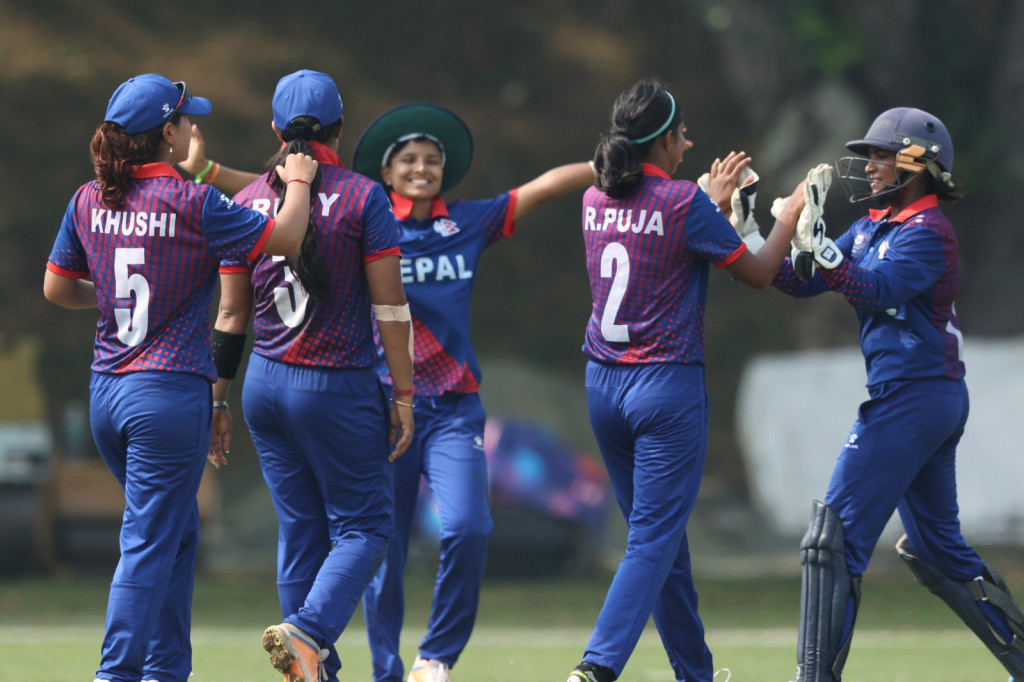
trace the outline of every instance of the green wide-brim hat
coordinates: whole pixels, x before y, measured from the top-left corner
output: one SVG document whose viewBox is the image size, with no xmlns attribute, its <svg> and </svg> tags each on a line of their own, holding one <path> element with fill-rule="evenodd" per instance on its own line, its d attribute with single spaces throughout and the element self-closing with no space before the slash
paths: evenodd
<svg viewBox="0 0 1024 682">
<path fill-rule="evenodd" d="M 372 121 L 359 139 L 353 154 L 352 170 L 383 184 L 381 169 L 384 154 L 393 143 L 400 138 L 415 133 L 421 133 L 437 138 L 444 148 L 445 162 L 440 192 L 444 193 L 457 185 L 469 170 L 473 147 L 472 137 L 468 127 L 462 119 L 449 110 L 432 104 L 415 102 L 397 106 L 384 112 Z"/>
</svg>

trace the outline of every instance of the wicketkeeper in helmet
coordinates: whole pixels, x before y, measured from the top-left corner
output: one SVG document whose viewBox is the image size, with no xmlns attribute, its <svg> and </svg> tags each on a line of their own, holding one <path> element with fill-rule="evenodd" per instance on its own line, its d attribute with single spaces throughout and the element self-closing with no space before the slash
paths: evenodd
<svg viewBox="0 0 1024 682">
<path fill-rule="evenodd" d="M 875 205 L 834 241 L 826 236 L 822 212 L 833 169 L 821 165 L 809 174 L 806 207 L 793 242 L 793 258 L 786 261 L 772 285 L 791 296 L 810 297 L 830 290 L 842 294 L 859 315 L 869 394 L 841 449 L 823 502 L 813 501 L 811 522 L 801 545 L 802 577 L 797 682 L 840 681 L 850 645 L 860 598 L 861 579 L 892 511 L 897 509 L 905 532 L 895 547 L 918 581 L 946 602 L 1018 681 L 1024 681 L 1024 618 L 1006 585 L 961 536 L 956 489 L 956 449 L 968 419 L 969 399 L 964 377 L 963 336 L 953 307 L 959 285 L 957 237 L 938 204 L 961 199 L 963 186 L 953 181 L 953 143 L 942 121 L 923 110 L 901 107 L 879 114 L 864 137 L 846 144 L 858 156 L 839 159 L 836 172 L 851 202 L 870 199 Z"/>
</svg>

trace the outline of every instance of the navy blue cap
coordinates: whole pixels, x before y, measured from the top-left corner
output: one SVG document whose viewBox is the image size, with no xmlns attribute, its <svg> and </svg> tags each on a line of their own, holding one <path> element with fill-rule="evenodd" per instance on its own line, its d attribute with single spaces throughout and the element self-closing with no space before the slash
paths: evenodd
<svg viewBox="0 0 1024 682">
<path fill-rule="evenodd" d="M 129 79 L 118 87 L 110 98 L 106 112 L 104 121 L 118 124 L 130 135 L 153 129 L 167 122 L 175 112 L 190 115 L 208 115 L 212 110 L 212 105 L 207 98 L 192 96 L 184 82 L 174 83 L 159 74 L 143 74 Z"/>
<path fill-rule="evenodd" d="M 273 121 L 279 130 L 284 130 L 292 120 L 303 115 L 315 118 L 322 127 L 334 124 L 343 117 L 343 103 L 334 80 L 326 74 L 310 70 L 301 70 L 281 78 L 278 83 L 272 101 Z"/>
</svg>

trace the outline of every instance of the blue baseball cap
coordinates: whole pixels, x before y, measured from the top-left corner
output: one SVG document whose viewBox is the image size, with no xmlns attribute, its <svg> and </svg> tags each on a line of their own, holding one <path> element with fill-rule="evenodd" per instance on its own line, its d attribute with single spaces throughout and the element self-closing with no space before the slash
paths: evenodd
<svg viewBox="0 0 1024 682">
<path fill-rule="evenodd" d="M 110 98 L 106 112 L 104 121 L 118 124 L 130 135 L 153 129 L 169 121 L 175 112 L 190 115 L 208 115 L 212 110 L 212 105 L 207 98 L 192 96 L 184 81 L 173 83 L 166 78 L 157 74 L 143 74 L 129 79 L 118 87 Z"/>
<path fill-rule="evenodd" d="M 326 74 L 310 70 L 301 70 L 281 78 L 278 83 L 272 101 L 273 120 L 278 129 L 284 130 L 293 119 L 302 116 L 314 117 L 322 128 L 341 120 L 343 113 L 343 103 L 334 80 Z"/>
</svg>

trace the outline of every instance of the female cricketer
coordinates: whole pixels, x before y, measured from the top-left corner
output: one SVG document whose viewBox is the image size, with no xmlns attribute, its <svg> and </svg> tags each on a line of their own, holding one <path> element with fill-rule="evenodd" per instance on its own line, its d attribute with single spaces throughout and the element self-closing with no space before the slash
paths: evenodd
<svg viewBox="0 0 1024 682">
<path fill-rule="evenodd" d="M 71 309 L 96 307 L 99 311 L 90 386 L 90 421 L 94 440 L 103 459 L 124 490 L 125 508 L 120 533 L 120 558 L 110 589 L 100 667 L 95 679 L 119 682 L 185 682 L 191 671 L 190 620 L 195 559 L 198 543 L 198 511 L 196 499 L 211 434 L 211 383 L 217 379 L 211 353 L 208 316 L 220 258 L 252 259 L 263 253 L 284 255 L 300 247 L 310 206 L 308 184 L 316 174 L 317 162 L 305 154 L 282 157 L 275 173 L 297 188 L 283 204 L 275 219 L 235 204 L 214 188 L 183 181 L 172 166 L 186 158 L 191 136 L 190 116 L 209 114 L 212 108 L 207 98 L 193 97 L 184 82 L 174 83 L 157 74 L 142 74 L 122 83 L 110 99 L 104 121 L 92 137 L 91 152 L 97 179 L 80 187 L 69 203 L 47 265 L 43 292 L 48 300 Z"/>
<path fill-rule="evenodd" d="M 416 414 L 417 430 L 407 454 L 396 462 L 395 479 L 396 536 L 363 601 L 376 682 L 401 682 L 404 671 L 398 648 L 404 613 L 403 577 L 421 475 L 425 476 L 438 506 L 440 521 L 440 559 L 429 623 L 408 677 L 409 682 L 449 682 L 449 672 L 468 642 L 475 620 L 492 522 L 487 499 L 487 469 L 483 446 L 485 415 L 478 393 L 481 374 L 470 339 L 470 297 L 482 250 L 513 234 L 518 219 L 544 202 L 590 184 L 594 175 L 587 162 L 558 166 L 521 186 L 487 200 L 446 202 L 440 195 L 454 188 L 467 172 L 472 154 L 472 139 L 466 124 L 451 111 L 430 104 L 410 103 L 385 111 L 368 126 L 354 151 L 353 169 L 389 187 L 402 250 L 402 279 L 409 301 L 415 333 Z M 384 383 L 394 384 L 397 378 L 381 366 Z"/>
<path fill-rule="evenodd" d="M 706 645 L 690 565 L 686 528 L 702 477 L 707 446 L 708 408 L 705 388 L 703 322 L 710 263 L 728 270 L 737 280 L 756 288 L 767 288 L 783 260 L 803 206 L 802 183 L 790 197 L 766 241 L 754 254 L 741 238 L 722 211 L 730 210 L 738 181 L 751 162 L 743 152 L 733 152 L 711 166 L 707 195 L 693 182 L 671 179 L 691 143 L 677 101 L 659 82 L 645 78 L 620 94 L 611 113 L 611 126 L 597 146 L 593 162 L 599 178 L 583 197 L 582 227 L 593 305 L 582 350 L 587 357 L 586 387 L 590 419 L 621 511 L 629 524 L 627 546 L 580 663 L 569 675 L 569 682 L 611 682 L 620 676 L 652 612 L 677 681 L 710 682 L 714 675 L 711 653 Z"/>
<path fill-rule="evenodd" d="M 803 580 L 797 660 L 799 682 L 839 681 L 850 648 L 864 570 L 889 518 L 897 509 L 905 531 L 896 548 L 916 579 L 946 602 L 965 621 L 1017 680 L 1024 680 L 1024 617 L 1001 578 L 980 558 L 961 536 L 956 489 L 956 449 L 968 419 L 969 403 L 963 359 L 963 336 L 953 307 L 960 279 L 956 235 L 938 204 L 962 198 L 962 186 L 952 180 L 953 144 L 945 125 L 936 117 L 920 109 L 901 107 L 882 112 L 863 138 L 847 142 L 847 148 L 859 156 L 839 159 L 837 172 L 851 201 L 873 200 L 875 207 L 834 241 L 825 236 L 824 221 L 817 224 L 808 254 L 813 260 L 800 278 L 788 259 L 772 285 L 791 296 L 808 297 L 832 290 L 841 294 L 857 312 L 869 394 L 840 452 L 823 502 L 813 502 L 811 523 L 801 545 Z M 827 177 L 818 190 L 823 196 L 828 188 Z"/>
<path fill-rule="evenodd" d="M 287 258 L 263 257 L 248 263 L 226 260 L 221 265 L 221 295 L 214 335 L 221 378 L 213 389 L 217 415 L 210 455 L 215 464 L 226 462 L 222 437 L 231 426 L 226 394 L 238 366 L 251 313 L 255 340 L 242 391 L 243 410 L 279 522 L 277 584 L 283 622 L 266 628 L 262 643 L 286 682 L 336 682 L 341 663 L 334 644 L 350 620 L 393 534 L 392 461 L 408 448 L 414 433 L 411 318 L 400 278 L 398 232 L 386 194 L 378 184 L 344 168 L 336 153 L 343 125 L 343 104 L 334 80 L 326 74 L 303 69 L 281 78 L 272 99 L 273 128 L 282 146 L 268 164 L 268 172 L 234 196 L 238 203 L 269 214 L 297 188 L 276 179 L 272 171 L 281 156 L 294 152 L 311 153 L 320 163 L 312 188 L 315 199 L 301 251 Z M 383 354 L 394 383 L 389 397 L 377 374 L 372 315 L 376 318 Z"/>
</svg>

